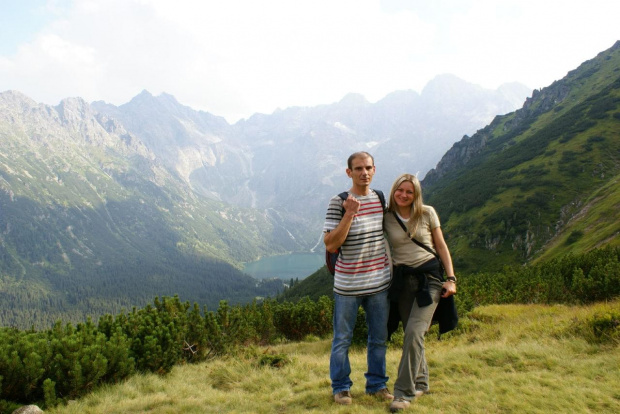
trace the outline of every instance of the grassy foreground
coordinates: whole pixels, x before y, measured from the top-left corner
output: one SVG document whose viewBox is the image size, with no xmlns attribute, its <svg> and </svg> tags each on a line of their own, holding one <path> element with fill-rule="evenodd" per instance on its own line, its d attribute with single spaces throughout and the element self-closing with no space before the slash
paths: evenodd
<svg viewBox="0 0 620 414">
<path fill-rule="evenodd" d="M 409 412 L 447 413 L 620 413 L 620 346 L 618 342 L 603 344 L 593 343 L 584 327 L 587 319 L 596 314 L 620 311 L 620 300 L 612 303 L 584 307 L 529 305 L 496 305 L 477 308 L 462 322 L 460 331 L 438 340 L 432 333 L 427 337 L 427 350 L 431 379 L 431 392 L 412 404 Z M 328 369 L 330 339 L 319 339 L 264 348 L 243 349 L 237 356 L 213 360 L 200 364 L 175 367 L 170 374 L 161 377 L 153 374 L 136 376 L 119 385 L 104 387 L 78 401 L 45 412 L 56 414 L 91 413 L 307 413 L 389 413 L 388 404 L 364 395 L 365 349 L 355 349 L 351 353 L 354 404 L 347 407 L 335 405 L 332 400 Z M 400 355 L 399 345 L 392 344 L 387 359 L 390 390 L 393 384 Z"/>
</svg>

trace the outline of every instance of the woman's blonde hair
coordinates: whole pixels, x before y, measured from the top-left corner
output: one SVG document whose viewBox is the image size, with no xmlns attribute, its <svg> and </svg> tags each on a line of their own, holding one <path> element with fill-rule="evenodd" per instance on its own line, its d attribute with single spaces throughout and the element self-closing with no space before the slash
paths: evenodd
<svg viewBox="0 0 620 414">
<path fill-rule="evenodd" d="M 406 224 L 410 236 L 414 237 L 416 233 L 418 226 L 422 219 L 424 213 L 424 209 L 421 186 L 420 182 L 416 176 L 411 174 L 406 173 L 399 176 L 394 182 L 391 189 L 389 200 L 388 211 L 396 211 L 396 203 L 394 198 L 396 189 L 404 182 L 408 181 L 412 183 L 414 188 L 414 199 L 412 204 L 408 222 Z"/>
</svg>

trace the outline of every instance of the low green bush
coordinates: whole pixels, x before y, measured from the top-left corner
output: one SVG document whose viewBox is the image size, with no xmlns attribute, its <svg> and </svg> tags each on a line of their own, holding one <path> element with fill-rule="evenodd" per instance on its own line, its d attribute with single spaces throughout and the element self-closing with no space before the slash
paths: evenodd
<svg viewBox="0 0 620 414">
<path fill-rule="evenodd" d="M 611 311 L 603 314 L 597 314 L 593 317 L 589 319 L 587 323 L 589 330 L 592 334 L 592 341 L 598 343 L 603 343 L 620 344 L 620 312 L 615 311 Z"/>
</svg>

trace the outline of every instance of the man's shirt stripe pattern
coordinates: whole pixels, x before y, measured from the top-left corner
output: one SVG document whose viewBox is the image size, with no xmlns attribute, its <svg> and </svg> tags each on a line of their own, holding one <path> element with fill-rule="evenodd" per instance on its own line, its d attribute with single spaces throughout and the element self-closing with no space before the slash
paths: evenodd
<svg viewBox="0 0 620 414">
<path fill-rule="evenodd" d="M 334 291 L 340 295 L 355 296 L 374 294 L 386 290 L 390 283 L 390 271 L 388 258 L 386 253 L 383 232 L 383 207 L 377 194 L 372 190 L 367 196 L 355 196 L 361 203 L 359 211 L 354 218 L 347 237 L 341 248 L 341 254 L 336 263 L 334 281 Z M 324 232 L 332 231 L 337 227 L 342 217 L 342 208 L 343 200 L 338 196 L 334 196 L 329 203 L 324 226 Z"/>
</svg>

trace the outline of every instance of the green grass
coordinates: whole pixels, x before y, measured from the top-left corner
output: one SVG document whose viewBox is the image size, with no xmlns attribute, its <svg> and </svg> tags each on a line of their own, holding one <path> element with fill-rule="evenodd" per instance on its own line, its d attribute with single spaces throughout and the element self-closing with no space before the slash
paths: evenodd
<svg viewBox="0 0 620 414">
<path fill-rule="evenodd" d="M 431 392 L 412 404 L 410 412 L 445 413 L 620 413 L 620 346 L 616 329 L 615 340 L 602 343 L 592 342 L 588 321 L 596 315 L 613 313 L 620 314 L 620 300 L 612 303 L 582 307 L 530 305 L 495 305 L 476 308 L 467 318 L 463 318 L 458 331 L 437 339 L 433 329 L 427 338 L 427 351 L 431 380 Z M 212 360 L 206 363 L 175 367 L 168 376 L 146 375 L 136 376 L 119 385 L 104 387 L 78 401 L 46 411 L 50 414 L 99 413 L 321 413 L 389 413 L 388 404 L 364 395 L 364 374 L 366 362 L 364 349 L 353 349 L 351 353 L 354 405 L 347 407 L 337 406 L 332 401 L 328 367 L 329 361 L 330 339 L 310 339 L 304 342 L 283 344 L 267 348 L 246 348 L 234 357 Z M 392 344 L 388 352 L 387 361 L 390 389 L 395 378 L 400 352 L 398 345 Z M 272 366 L 271 361 L 280 361 Z"/>
<path fill-rule="evenodd" d="M 593 193 L 589 199 L 585 200 L 580 209 L 568 223 L 564 231 L 548 243 L 540 256 L 535 259 L 532 263 L 540 263 L 551 259 L 560 257 L 572 251 L 585 251 L 605 245 L 616 246 L 620 244 L 620 222 L 616 219 L 620 214 L 620 176 L 616 176 L 605 185 Z M 582 235 L 578 237 L 574 237 L 575 241 L 571 242 L 571 235 Z"/>
</svg>

